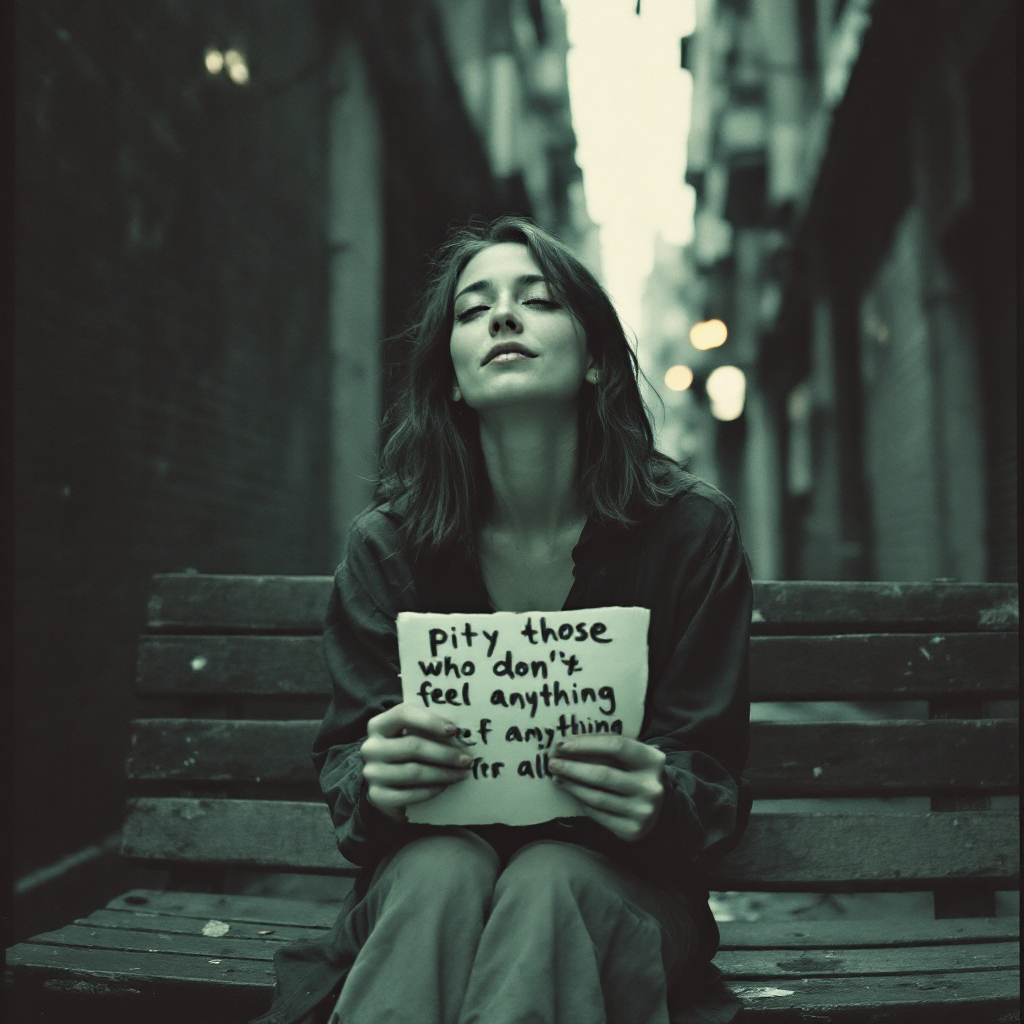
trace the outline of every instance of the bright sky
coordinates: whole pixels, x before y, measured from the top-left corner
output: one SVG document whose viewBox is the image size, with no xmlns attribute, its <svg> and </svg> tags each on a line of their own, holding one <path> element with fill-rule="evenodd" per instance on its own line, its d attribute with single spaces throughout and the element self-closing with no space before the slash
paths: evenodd
<svg viewBox="0 0 1024 1024">
<path fill-rule="evenodd" d="M 639 332 L 642 288 L 652 268 L 655 233 L 674 245 L 686 244 L 692 236 L 693 190 L 684 184 L 686 138 L 689 127 L 692 77 L 680 67 L 680 39 L 694 30 L 696 0 L 642 0 L 641 15 L 636 16 L 636 0 L 564 0 L 569 34 L 568 73 L 574 126 L 578 141 L 576 159 L 583 171 L 589 216 L 600 226 L 604 282 L 627 326 Z"/>
</svg>

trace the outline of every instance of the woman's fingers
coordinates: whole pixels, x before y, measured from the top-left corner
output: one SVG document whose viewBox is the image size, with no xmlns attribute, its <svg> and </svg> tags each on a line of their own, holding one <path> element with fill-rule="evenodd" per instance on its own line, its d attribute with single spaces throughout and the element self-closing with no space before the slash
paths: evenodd
<svg viewBox="0 0 1024 1024">
<path fill-rule="evenodd" d="M 379 761 L 392 763 L 407 762 L 417 762 L 452 767 L 470 764 L 472 758 L 461 749 L 445 743 L 413 734 L 391 738 L 371 734 L 363 743 L 360 752 L 364 762 Z"/>
<path fill-rule="evenodd" d="M 559 786 L 576 797 L 589 807 L 620 817 L 633 817 L 643 812 L 640 803 L 636 798 L 622 796 L 575 782 L 563 776 L 558 776 L 557 781 Z"/>
<path fill-rule="evenodd" d="M 364 764 L 363 775 L 368 784 L 398 789 L 418 788 L 429 786 L 444 786 L 461 781 L 466 777 L 469 769 L 463 768 L 443 767 L 412 762 L 394 763 L 372 761 Z"/>
<path fill-rule="evenodd" d="M 586 815 L 607 828 L 614 834 L 625 841 L 632 842 L 641 838 L 649 832 L 657 818 L 657 807 L 655 803 L 632 798 L 625 798 L 570 781 L 564 778 L 557 778 L 557 784 L 579 800 Z"/>
<path fill-rule="evenodd" d="M 426 709 L 417 707 L 403 702 L 370 719 L 367 728 L 368 736 L 377 736 L 389 738 L 401 736 L 406 730 L 413 730 L 442 741 L 449 739 L 459 732 L 459 726 Z"/>
<path fill-rule="evenodd" d="M 458 726 L 425 709 L 402 703 L 369 720 L 366 739 L 360 747 L 367 798 L 372 805 L 396 820 L 404 819 L 406 807 L 435 797 L 447 787 L 464 779 L 472 758 L 450 741 L 460 731 Z"/>
<path fill-rule="evenodd" d="M 641 795 L 645 792 L 645 777 L 637 774 L 603 764 L 572 760 L 562 757 L 550 759 L 548 766 L 552 773 L 557 776 L 611 793 L 629 797 Z"/>
<path fill-rule="evenodd" d="M 666 755 L 658 748 L 634 739 L 614 734 L 606 734 L 602 733 L 576 737 L 556 743 L 556 752 L 558 756 L 575 757 L 604 757 L 611 758 L 627 769 L 660 768 L 666 761 Z"/>
<path fill-rule="evenodd" d="M 548 765 L 559 786 L 577 798 L 586 814 L 626 841 L 636 841 L 650 832 L 657 820 L 664 794 L 662 771 L 666 758 L 662 751 L 635 740 L 613 735 L 602 734 L 579 737 L 557 744 L 557 754 Z"/>
</svg>

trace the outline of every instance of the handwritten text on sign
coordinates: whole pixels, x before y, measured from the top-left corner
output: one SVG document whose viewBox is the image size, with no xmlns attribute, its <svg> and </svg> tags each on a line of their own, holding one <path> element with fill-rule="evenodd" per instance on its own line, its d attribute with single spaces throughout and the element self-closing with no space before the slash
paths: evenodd
<svg viewBox="0 0 1024 1024">
<path fill-rule="evenodd" d="M 546 765 L 558 740 L 582 734 L 613 733 L 636 738 L 641 727 L 647 683 L 649 609 L 633 607 L 606 607 L 569 612 L 468 614 L 400 613 L 397 620 L 403 701 L 428 709 L 460 725 L 466 752 L 474 757 L 469 777 L 430 800 L 408 807 L 409 821 L 436 824 L 528 824 L 582 814 L 578 801 L 555 785 Z"/>
</svg>

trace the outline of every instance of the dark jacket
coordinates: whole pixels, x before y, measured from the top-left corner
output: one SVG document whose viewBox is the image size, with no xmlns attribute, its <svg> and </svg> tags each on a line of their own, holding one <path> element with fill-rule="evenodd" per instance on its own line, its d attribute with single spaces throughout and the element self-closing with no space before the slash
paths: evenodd
<svg viewBox="0 0 1024 1024">
<path fill-rule="evenodd" d="M 601 852 L 644 877 L 674 886 L 707 902 L 705 865 L 738 843 L 750 810 L 750 790 L 742 775 L 749 744 L 748 652 L 752 591 L 734 509 L 725 495 L 680 470 L 676 496 L 629 528 L 587 524 L 574 553 L 574 584 L 563 608 L 569 610 L 616 605 L 649 607 L 649 682 L 641 738 L 666 753 L 664 802 L 656 828 L 641 841 L 627 844 L 587 817 L 524 827 L 493 825 L 474 828 L 505 858 L 520 845 L 543 837 L 578 843 Z M 338 569 L 326 619 L 324 648 L 334 696 L 314 744 L 313 756 L 343 856 L 364 869 L 352 900 L 357 899 L 374 867 L 387 852 L 430 827 L 394 822 L 367 804 L 359 750 L 369 718 L 401 701 L 396 621 L 399 611 L 492 612 L 478 565 L 457 550 L 414 557 L 400 543 L 401 514 L 384 504 L 359 516 L 350 532 L 346 559 Z M 342 915 L 326 945 L 278 954 L 278 994 L 266 1024 L 290 1022 L 340 984 L 355 953 Z M 708 910 L 709 929 L 718 935 Z"/>
</svg>

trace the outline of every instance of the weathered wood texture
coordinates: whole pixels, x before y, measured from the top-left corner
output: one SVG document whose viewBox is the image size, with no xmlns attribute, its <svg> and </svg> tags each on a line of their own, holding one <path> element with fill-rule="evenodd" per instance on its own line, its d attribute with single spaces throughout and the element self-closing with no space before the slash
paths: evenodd
<svg viewBox="0 0 1024 1024">
<path fill-rule="evenodd" d="M 198 934 L 211 919 L 226 923 L 233 937 L 291 939 L 322 933 L 332 925 L 343 904 L 339 902 L 319 902 L 295 898 L 141 890 L 132 890 L 109 901 L 105 908 L 76 923 L 94 926 L 129 928 L 140 931 L 171 931 Z M 890 919 L 798 921 L 719 922 L 720 949 L 807 949 L 884 948 L 1002 942 L 1019 940 L 1019 918 L 1004 917 L 951 920 Z"/>
<path fill-rule="evenodd" d="M 750 949 L 795 949 L 888 948 L 1015 941 L 1019 939 L 1019 918 L 971 918 L 954 920 L 895 919 L 887 917 L 862 920 L 838 919 L 815 921 L 795 921 L 719 922 L 721 950 Z"/>
<path fill-rule="evenodd" d="M 919 700 L 952 695 L 968 695 L 978 698 L 1016 698 L 1019 692 L 1017 669 L 1018 638 L 1016 632 L 968 633 L 882 633 L 864 632 L 851 635 L 792 637 L 754 637 L 751 642 L 751 699 L 757 701 L 804 700 Z"/>
<path fill-rule="evenodd" d="M 862 632 L 866 623 L 887 632 L 968 631 L 1014 631 L 1018 624 L 1018 592 L 1016 583 L 941 583 L 773 581 L 754 583 L 754 604 L 752 624 L 754 633 L 807 632 Z"/>
<path fill-rule="evenodd" d="M 1018 619 L 1017 588 L 1014 584 L 755 582 L 752 626 L 756 633 L 801 632 L 843 632 L 846 626 L 860 632 L 866 622 L 888 631 L 1015 631 Z M 292 577 L 220 576 L 196 574 L 161 574 L 153 577 L 154 592 L 149 605 L 149 629 L 154 632 L 220 632 L 319 633 L 332 583 L 330 577 Z"/>
<path fill-rule="evenodd" d="M 714 962 L 729 978 L 740 979 L 770 978 L 782 980 L 816 977 L 867 977 L 871 976 L 946 973 L 980 970 L 1012 969 L 1018 965 L 1019 947 L 1017 942 L 960 945 L 922 946 L 901 949 L 897 958 L 891 949 L 855 949 L 802 951 L 796 956 L 792 950 L 739 950 L 720 952 Z"/>
<path fill-rule="evenodd" d="M 24 943 L 7 950 L 8 1005 L 12 1024 L 26 1024 L 30 1021 L 63 1024 L 74 1021 L 142 1022 L 156 1024 L 244 1024 L 269 1009 L 274 982 L 273 963 L 261 960 L 195 956 L 160 952 L 116 950 Z"/>
<path fill-rule="evenodd" d="M 782 1024 L 950 1024 L 1012 1024 L 1019 1019 L 1019 970 L 936 974 L 900 974 L 867 978 L 833 978 L 777 979 L 773 976 L 742 981 L 726 979 L 726 986 L 744 1002 L 743 1022 L 760 1021 Z"/>
<path fill-rule="evenodd" d="M 300 927 L 329 928 L 337 916 L 339 904 L 296 898 L 149 890 L 140 889 L 129 891 L 111 900 L 107 905 L 107 910 L 136 914 L 147 913 L 157 918 L 208 919 L 273 926 L 282 925 Z"/>
<path fill-rule="evenodd" d="M 1017 720 L 938 721 L 824 723 L 752 723 L 751 752 L 746 773 L 757 798 L 924 795 L 938 793 L 1012 793 L 1018 784 Z M 319 723 L 315 721 L 282 721 L 143 719 L 133 722 L 127 773 L 131 780 L 190 783 L 269 784 L 316 783 L 309 752 Z"/>
<path fill-rule="evenodd" d="M 883 796 L 969 793 L 1010 794 L 1019 786 L 1018 721 L 990 720 L 957 721 L 896 721 L 813 724 L 760 722 L 751 724 L 751 750 L 746 774 L 752 783 L 755 798 Z"/>
<path fill-rule="evenodd" d="M 88 995 L 93 1019 L 188 1020 L 205 1024 L 243 1024 L 268 1004 L 274 978 L 269 960 L 282 942 L 325 933 L 342 905 L 268 897 L 172 893 L 134 889 L 75 925 L 39 936 L 8 951 L 8 971 L 16 1004 L 27 1009 L 25 1019 L 74 1020 L 74 997 Z M 802 1011 L 801 1019 L 859 1022 L 893 1020 L 996 1022 L 1013 1012 L 1018 921 L 1011 919 L 951 921 L 854 921 L 722 923 L 722 950 L 715 959 L 728 984 L 746 1004 L 746 1019 L 782 1019 Z M 224 935 L 203 935 L 203 928 L 217 922 Z"/>
<path fill-rule="evenodd" d="M 243 1024 L 268 1007 L 274 980 L 272 963 L 264 960 L 23 944 L 8 951 L 8 973 L 15 979 L 14 1006 L 31 1007 L 31 1019 L 57 1021 L 83 1018 L 59 1015 L 63 1007 L 74 1008 L 77 1002 L 60 997 L 88 995 L 91 1009 L 108 1015 L 89 1019 L 140 1019 L 161 1023 L 186 1019 L 196 1024 Z M 766 975 L 732 979 L 727 973 L 724 982 L 744 1003 L 744 1021 L 814 1021 L 832 1024 L 880 1024 L 896 1020 L 909 1024 L 1009 1024 L 1019 1003 L 1019 971 L 1012 969 L 969 970 L 831 977 L 810 975 L 780 977 L 772 964 L 788 962 L 785 956 L 767 954 L 764 960 Z"/>
<path fill-rule="evenodd" d="M 220 632 L 317 633 L 321 632 L 332 581 L 330 577 L 284 576 L 245 576 L 190 574 L 161 574 L 153 577 L 153 591 L 148 608 L 148 628 L 155 632 Z"/>
<path fill-rule="evenodd" d="M 877 634 L 841 636 L 787 637 L 754 637 L 751 642 L 751 696 L 754 701 L 803 700 L 920 700 L 961 694 L 978 699 L 1013 699 L 1018 693 L 1016 633 L 962 634 Z M 184 635 L 142 637 L 140 644 L 136 690 L 143 696 L 325 697 L 331 692 L 319 636 L 226 636 Z"/>
<path fill-rule="evenodd" d="M 356 871 L 337 851 L 332 823 L 324 804 L 289 801 L 270 801 L 174 798 L 170 799 L 140 798 L 129 801 L 122 837 L 121 854 L 131 859 L 181 863 L 211 863 L 241 867 L 264 867 L 291 870 L 327 870 L 346 875 Z"/>
<path fill-rule="evenodd" d="M 711 886 L 718 890 L 795 890 L 828 891 L 933 889 L 938 882 L 973 880 L 1011 887 L 1018 878 L 1017 814 L 991 811 L 951 815 L 942 813 L 850 814 L 754 814 L 740 847 L 717 864 L 711 873 Z M 350 873 L 354 869 L 338 855 L 328 814 L 324 805 L 303 802 L 168 798 L 141 798 L 130 801 L 123 835 L 122 854 L 139 861 L 213 863 L 242 867 L 258 867 Z"/>
</svg>

